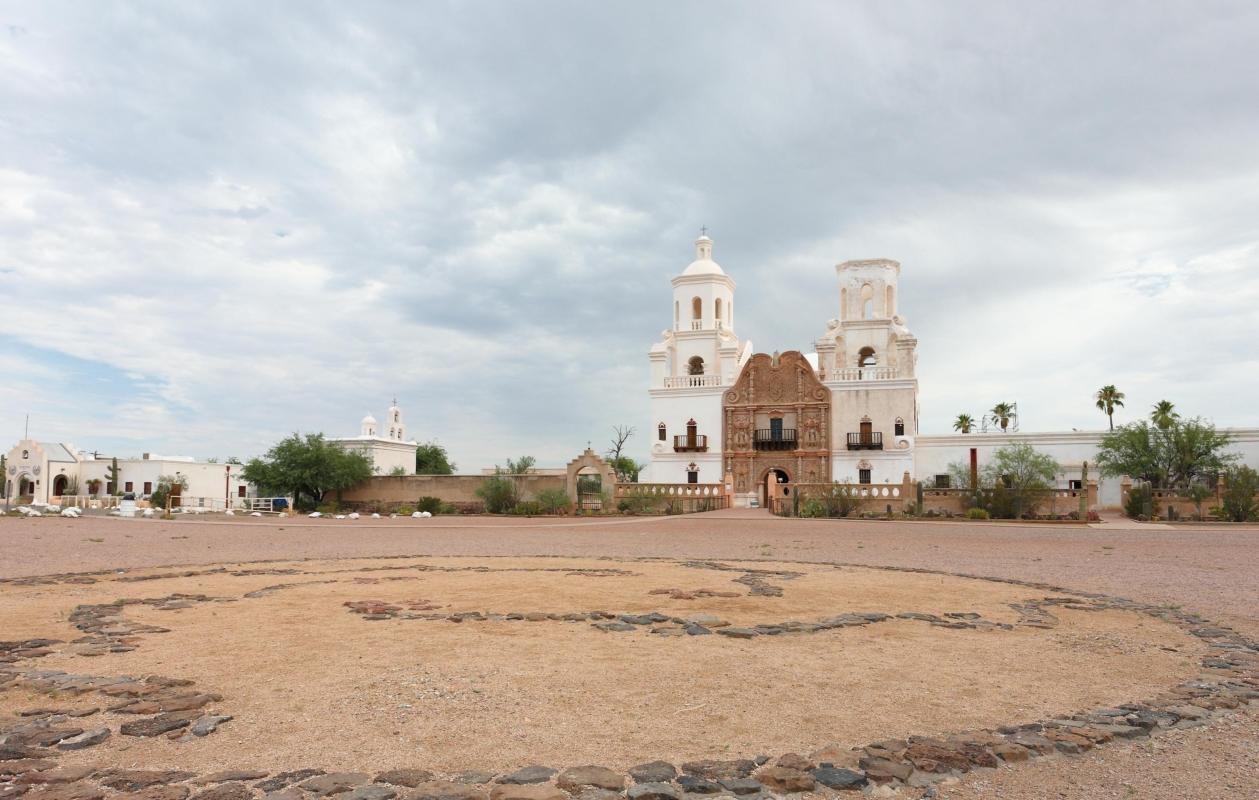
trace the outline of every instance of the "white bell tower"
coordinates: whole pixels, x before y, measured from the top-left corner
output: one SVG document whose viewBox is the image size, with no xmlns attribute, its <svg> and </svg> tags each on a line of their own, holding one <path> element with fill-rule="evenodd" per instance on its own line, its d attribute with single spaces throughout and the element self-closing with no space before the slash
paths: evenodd
<svg viewBox="0 0 1259 800">
<path fill-rule="evenodd" d="M 735 333 L 735 282 L 713 258 L 713 243 L 705 228 L 694 242 L 695 259 L 672 279 L 671 325 L 649 352 L 652 444 L 651 461 L 639 480 L 646 482 L 685 483 L 692 480 L 701 483 L 718 483 L 723 480 L 721 454 L 722 418 L 721 400 L 726 388 L 732 385 L 751 350 L 750 343 L 740 342 Z"/>
<path fill-rule="evenodd" d="M 405 423 L 403 422 L 402 413 L 395 398 L 388 410 L 389 438 L 399 441 L 403 441 L 406 439 L 405 432 Z"/>
<path fill-rule="evenodd" d="M 364 437 L 376 437 L 377 421 L 370 413 L 361 420 L 360 436 Z"/>
</svg>

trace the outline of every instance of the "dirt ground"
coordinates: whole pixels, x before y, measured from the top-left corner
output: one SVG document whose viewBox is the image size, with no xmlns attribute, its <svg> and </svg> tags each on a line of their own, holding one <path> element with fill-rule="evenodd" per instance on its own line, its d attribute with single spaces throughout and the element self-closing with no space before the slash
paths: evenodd
<svg viewBox="0 0 1259 800">
<path fill-rule="evenodd" d="M 929 728 L 954 715 L 947 728 L 964 727 L 988 713 L 1018 713 L 1018 707 L 1067 710 L 1125 689 L 1125 698 L 1151 682 L 1167 685 L 1183 667 L 1175 653 L 1136 672 L 1121 666 L 1143 647 L 1160 647 L 1159 630 L 1128 630 L 1105 614 L 1069 620 L 1046 637 L 922 629 L 907 623 L 797 638 L 804 647 L 782 641 L 710 643 L 627 633 L 644 641 L 648 671 L 626 674 L 628 654 L 618 636 L 551 622 L 547 635 L 514 632 L 526 623 L 480 623 L 448 640 L 455 625 L 411 620 L 368 622 L 339 608 L 316 624 L 301 612 L 311 602 L 351 599 L 430 599 L 429 583 L 422 592 L 370 584 L 280 593 L 255 603 L 249 637 L 235 621 L 245 602 L 172 612 L 137 611 L 147 622 L 157 613 L 173 633 L 147 637 L 138 652 L 107 657 L 124 672 L 127 659 L 161 658 L 164 671 L 199 670 L 198 681 L 222 680 L 226 704 L 265 697 L 286 714 L 267 735 L 236 741 L 225 726 L 213 747 L 282 754 L 289 735 L 329 718 L 350 721 L 353 735 L 340 741 L 353 758 L 375 758 L 385 727 L 417 749 L 450 736 L 440 713 L 426 713 L 420 725 L 401 725 L 417 706 L 473 716 L 484 738 L 486 721 L 506 717 L 536 723 L 534 708 L 554 710 L 567 692 L 574 709 L 594 708 L 569 728 L 570 707 L 550 724 L 570 738 L 586 739 L 616 763 L 627 763 L 650 744 L 665 742 L 700 711 L 689 708 L 728 689 L 732 709 L 751 705 L 747 718 L 729 711 L 688 732 L 741 751 L 740 723 L 785 744 L 828 729 L 871 739 L 867 732 Z M 140 566 L 404 555 L 560 555 L 828 561 L 914 567 L 1040 581 L 1194 609 L 1252 635 L 1259 634 L 1259 531 L 1221 528 L 1137 530 L 997 525 L 780 520 L 764 514 L 732 511 L 681 518 L 597 521 L 467 519 L 270 521 L 0 520 L 0 577 Z M 1227 723 L 1143 744 L 1103 748 L 1089 756 L 970 776 L 939 791 L 946 797 L 1258 797 L 1256 713 L 1248 711 Z M 780 622 L 824 604 L 828 614 L 863 608 L 853 571 L 812 574 L 795 593 L 789 583 L 778 608 L 793 611 L 762 620 L 756 606 L 722 609 L 725 616 Z M 105 586 L 23 587 L 33 617 L 49 615 Z M 374 676 L 354 692 L 371 711 L 356 718 L 341 701 L 342 679 L 360 668 L 345 659 L 361 650 Z M 885 700 L 830 719 L 784 716 L 783 708 L 813 707 L 816 696 L 843 698 L 834 709 L 873 697 Z M 725 589 L 723 576 L 652 573 L 647 583 Z M 230 658 L 208 643 L 236 635 L 245 667 L 233 678 Z M 930 612 L 928 586 L 880 595 L 882 602 L 915 602 Z M 268 659 L 287 661 L 311 673 L 342 678 L 271 677 Z M 544 600 L 516 584 L 499 587 L 519 612 Z M 486 652 L 512 650 L 511 670 L 475 672 Z M 0 608 L 0 627 L 25 630 L 27 614 L 13 615 L 8 600 Z M 992 615 L 1005 598 L 980 592 L 967 604 Z M 605 724 L 620 708 L 643 714 L 630 726 Z M 975 671 L 976 657 L 1000 665 L 997 692 L 987 671 Z M 137 764 L 159 756 L 139 748 L 126 752 Z M 1020 654 L 1037 656 L 1028 672 L 1014 670 Z M 495 754 L 470 735 L 459 747 Z M 643 608 L 665 609 L 667 600 L 655 595 Z M 410 657 L 409 676 L 388 670 Z M 1018 587 L 960 581 L 1020 594 Z M 673 752 L 686 753 L 687 737 L 678 735 Z M 197 646 L 193 628 L 212 633 Z M 386 633 L 415 630 L 415 640 Z M 1086 684 L 1095 695 L 1070 694 Z M 610 728 L 635 731 L 618 739 Z M 159 591 L 153 582 L 138 597 Z M 646 685 L 639 695 L 624 686 Z"/>
<path fill-rule="evenodd" d="M 1015 623 L 1020 618 L 1008 604 L 1046 596 L 1044 592 L 995 582 L 868 569 L 752 562 L 747 569 L 784 571 L 795 577 L 765 576 L 783 596 L 753 595 L 737 571 L 716 571 L 673 562 L 506 558 L 430 559 L 404 561 L 353 560 L 270 564 L 275 570 L 301 569 L 297 576 L 209 574 L 125 583 L 107 579 L 91 585 L 5 586 L 0 593 L 18 635 L 78 635 L 63 619 L 72 605 L 183 593 L 233 599 L 172 611 L 129 605 L 126 618 L 172 629 L 145 637 L 137 650 L 89 660 L 64 652 L 40 660 L 39 667 L 112 674 L 159 674 L 195 680 L 200 689 L 225 695 L 217 710 L 237 717 L 222 733 L 192 743 L 116 738 L 76 758 L 98 764 L 102 758 L 198 771 L 246 767 L 294 769 L 313 763 L 341 771 L 369 770 L 419 757 L 430 768 L 508 770 L 534 763 L 598 763 L 623 768 L 659 757 L 677 762 L 719 755 L 810 751 L 836 740 L 852 745 L 885 738 L 997 725 L 1146 697 L 1195 674 L 1203 646 L 1168 624 L 1125 612 L 1056 611 L 1062 623 L 1056 629 L 952 630 L 909 619 L 838 631 L 736 640 L 721 635 L 668 637 L 644 631 L 606 633 L 584 622 L 367 620 L 344 605 L 359 600 L 422 601 L 445 612 L 611 611 L 689 617 L 705 613 L 739 626 L 817 619 L 851 611 L 975 613 L 994 623 Z M 41 698 L 11 691 L 0 700 L 0 712 L 39 706 Z M 668 587 L 739 595 L 677 599 L 650 592 Z M 279 582 L 284 587 L 257 597 L 244 596 Z"/>
</svg>

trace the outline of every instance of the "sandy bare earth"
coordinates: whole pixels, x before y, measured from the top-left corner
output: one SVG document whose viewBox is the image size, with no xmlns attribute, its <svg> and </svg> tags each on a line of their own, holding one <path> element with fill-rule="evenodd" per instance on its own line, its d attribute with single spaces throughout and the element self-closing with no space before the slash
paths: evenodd
<svg viewBox="0 0 1259 800">
<path fill-rule="evenodd" d="M 718 635 L 669 637 L 642 632 L 606 633 L 586 623 L 510 621 L 458 623 L 410 619 L 367 621 L 343 604 L 364 599 L 421 601 L 447 612 L 611 611 L 679 616 L 714 615 L 736 626 L 813 619 L 851 611 L 975 612 L 994 622 L 1017 623 L 1009 603 L 1045 596 L 1033 590 L 984 581 L 856 568 L 810 567 L 758 562 L 747 567 L 804 573 L 778 583 L 782 597 L 753 596 L 733 579 L 744 573 L 710 571 L 674 563 L 554 559 L 481 558 L 278 563 L 275 569 L 301 568 L 301 575 L 203 575 L 123 584 L 110 579 L 87 586 L 5 586 L 0 592 L 19 636 L 78 634 L 60 620 L 74 604 L 184 593 L 234 599 L 170 611 L 133 605 L 127 618 L 172 629 L 170 633 L 149 635 L 135 651 L 88 659 L 66 651 L 40 660 L 40 668 L 192 678 L 200 689 L 225 695 L 216 708 L 237 718 L 221 734 L 190 743 L 119 737 L 77 757 L 92 764 L 107 757 L 156 766 L 207 771 L 239 767 L 293 769 L 314 763 L 336 770 L 367 771 L 419 757 L 430 768 L 507 770 L 534 763 L 598 763 L 623 768 L 659 757 L 677 762 L 716 755 L 809 751 L 833 741 L 852 745 L 915 733 L 938 734 L 1144 698 L 1194 674 L 1204 647 L 1170 625 L 1126 612 L 1059 611 L 1059 628 L 961 631 L 904 619 L 861 628 L 742 641 Z M 677 601 L 650 590 L 680 587 L 740 595 Z M 0 712 L 39 705 L 34 693 L 10 692 L 0 698 Z M 489 568 L 485 571 L 416 571 L 413 566 Z M 279 581 L 291 585 L 259 597 L 242 596 Z"/>
<path fill-rule="evenodd" d="M 196 521 L 0 519 L 0 577 L 173 564 L 233 565 L 265 559 L 284 561 L 251 566 L 298 571 L 292 575 L 203 574 L 130 583 L 103 577 L 91 584 L 0 585 L 0 638 L 79 636 L 65 618 L 74 605 L 186 592 L 221 598 L 174 611 L 129 605 L 127 618 L 171 628 L 169 633 L 144 635 L 136 651 L 89 659 L 58 651 L 39 666 L 103 674 L 161 674 L 195 679 L 199 688 L 224 695 L 216 706 L 236 719 L 196 743 L 119 738 L 62 760 L 137 766 L 364 769 L 419 764 L 440 770 L 505 768 L 526 763 L 604 763 L 619 768 L 651 758 L 679 759 L 812 749 L 832 741 L 848 746 L 884 737 L 987 726 L 1146 697 L 1195 673 L 1200 644 L 1171 626 L 1129 613 L 1060 611 L 1056 629 L 946 630 L 908 619 L 815 634 L 741 640 L 596 631 L 587 622 L 451 622 L 416 619 L 367 620 L 343 606 L 346 601 L 423 601 L 445 612 L 609 611 L 715 615 L 735 625 L 807 620 L 849 611 L 976 612 L 995 623 L 1017 620 L 1009 604 L 1046 593 L 996 582 L 800 563 L 835 562 L 914 567 L 1051 583 L 1195 609 L 1251 635 L 1259 634 L 1259 531 L 1213 529 L 1161 531 L 779 520 L 760 513 L 727 512 L 658 520 L 573 521 L 470 519 L 411 521 Z M 946 797 L 1258 797 L 1256 713 L 1251 709 L 1220 725 L 1008 770 L 980 772 L 938 790 Z M 773 579 L 783 597 L 751 596 L 739 575 L 639 557 L 723 559 L 728 566 L 799 572 L 793 579 Z M 659 587 L 739 592 L 739 596 L 678 600 L 648 592 Z M 0 716 L 37 703 L 12 692 L 0 695 Z M 248 599 L 246 592 L 280 583 L 296 585 Z M 445 571 L 472 565 L 493 571 Z"/>
</svg>

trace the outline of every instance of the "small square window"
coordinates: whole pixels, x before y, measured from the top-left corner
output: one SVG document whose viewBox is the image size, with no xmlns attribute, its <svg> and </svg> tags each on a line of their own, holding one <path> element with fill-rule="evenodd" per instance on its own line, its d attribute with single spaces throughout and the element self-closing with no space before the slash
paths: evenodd
<svg viewBox="0 0 1259 800">
<path fill-rule="evenodd" d="M 692 471 L 688 471 L 687 475 L 689 484 L 698 484 L 698 473 L 697 469 Z"/>
<path fill-rule="evenodd" d="M 1082 480 L 1078 479 L 1068 480 L 1069 489 L 1074 490 L 1082 490 L 1083 488 Z"/>
<path fill-rule="evenodd" d="M 934 487 L 938 489 L 946 489 L 951 488 L 951 476 L 947 474 L 938 474 L 934 476 Z"/>
<path fill-rule="evenodd" d="M 238 498 L 246 498 L 246 486 L 241 484 L 238 488 Z"/>
<path fill-rule="evenodd" d="M 133 482 L 129 481 L 124 483 L 124 492 L 130 492 L 134 491 L 133 486 Z"/>
<path fill-rule="evenodd" d="M 871 476 L 871 469 L 859 469 L 859 484 L 871 484 L 872 481 Z"/>
<path fill-rule="evenodd" d="M 143 493 L 147 495 L 152 493 L 152 486 L 153 486 L 152 482 L 146 481 L 143 485 Z"/>
</svg>

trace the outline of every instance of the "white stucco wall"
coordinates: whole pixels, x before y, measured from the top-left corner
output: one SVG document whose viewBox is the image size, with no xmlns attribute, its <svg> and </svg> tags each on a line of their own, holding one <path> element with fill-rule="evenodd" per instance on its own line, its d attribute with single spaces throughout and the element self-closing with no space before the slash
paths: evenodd
<svg viewBox="0 0 1259 800">
<path fill-rule="evenodd" d="M 980 470 L 990 460 L 997 449 L 1014 443 L 1026 443 L 1054 458 L 1062 468 L 1057 485 L 1066 488 L 1068 480 L 1080 480 L 1083 462 L 1088 461 L 1090 477 L 1099 480 L 1098 503 L 1105 508 L 1114 508 L 1120 505 L 1120 478 L 1102 478 L 1095 464 L 1098 444 L 1107 431 L 1093 431 L 993 433 L 982 433 L 918 436 L 915 443 L 915 478 L 930 484 L 936 474 L 948 473 L 948 464 L 958 462 L 969 465 L 970 448 L 976 448 Z M 1234 439 L 1229 451 L 1239 455 L 1243 463 L 1259 469 L 1259 429 L 1251 428 L 1221 429 Z"/>
</svg>

